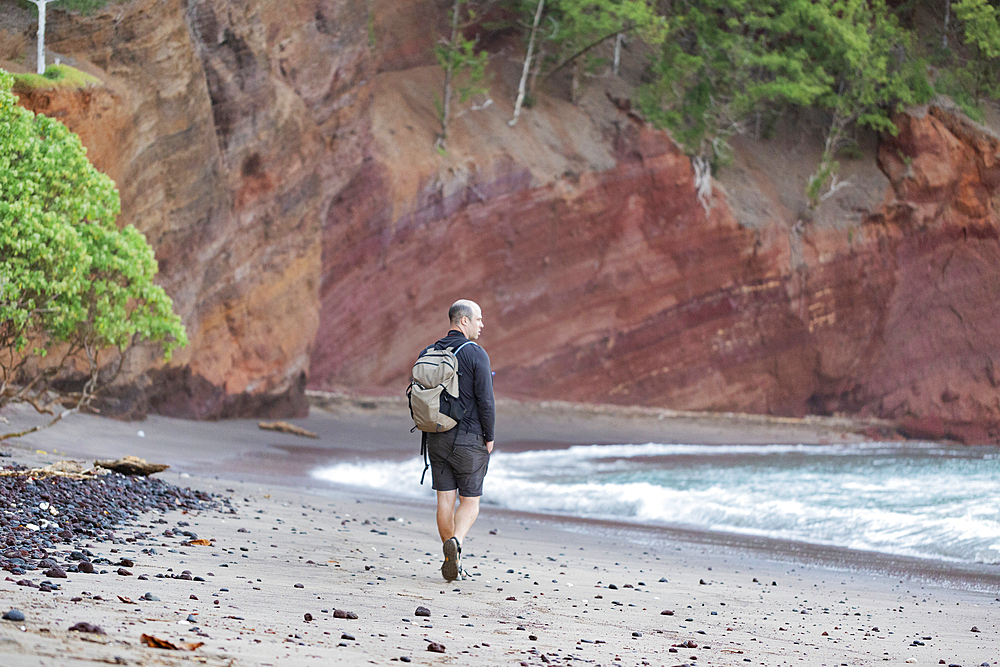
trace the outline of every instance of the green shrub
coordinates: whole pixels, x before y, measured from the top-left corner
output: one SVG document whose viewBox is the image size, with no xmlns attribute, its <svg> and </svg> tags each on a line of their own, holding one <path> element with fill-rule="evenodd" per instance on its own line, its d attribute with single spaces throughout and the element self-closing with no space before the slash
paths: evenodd
<svg viewBox="0 0 1000 667">
<path fill-rule="evenodd" d="M 80 89 L 92 86 L 99 86 L 104 85 L 100 79 L 68 65 L 62 64 L 57 65 L 53 64 L 46 67 L 45 73 L 41 75 L 33 73 L 13 74 L 13 90 L 18 91 L 37 89 L 67 88 Z"/>
<path fill-rule="evenodd" d="M 116 375 L 129 348 L 140 340 L 161 341 L 165 357 L 187 342 L 185 331 L 164 290 L 152 282 L 158 268 L 152 250 L 140 232 L 130 225 L 119 230 L 114 221 L 120 209 L 120 198 L 112 180 L 92 166 L 78 137 L 57 120 L 22 109 L 11 91 L 14 78 L 0 69 L 0 406 L 23 400 L 37 406 L 54 400 L 49 390 L 68 371 L 86 376 L 75 407 L 88 404 L 100 386 Z M 107 368 L 109 358 L 118 362 Z"/>
</svg>

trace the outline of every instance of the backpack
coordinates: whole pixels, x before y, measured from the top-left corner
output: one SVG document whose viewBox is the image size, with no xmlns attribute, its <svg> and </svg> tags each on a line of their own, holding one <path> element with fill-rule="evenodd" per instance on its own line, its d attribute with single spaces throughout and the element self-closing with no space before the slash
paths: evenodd
<svg viewBox="0 0 1000 667">
<path fill-rule="evenodd" d="M 406 392 L 414 426 L 410 432 L 419 429 L 422 433 L 421 453 L 424 459 L 425 465 L 421 480 L 421 486 L 429 466 L 426 434 L 430 432 L 442 432 L 452 429 L 460 422 L 464 415 L 459 399 L 458 379 L 459 375 L 457 353 L 473 341 L 467 341 L 453 351 L 450 347 L 440 351 L 434 346 L 428 347 L 415 363 L 411 375 L 411 382 Z"/>
<path fill-rule="evenodd" d="M 464 415 L 459 402 L 457 352 L 473 341 L 467 341 L 453 351 L 451 347 L 441 350 L 431 345 L 417 360 L 413 367 L 410 384 L 407 393 L 410 410 L 415 426 L 413 430 L 418 430 L 425 432 L 443 432 L 455 427 Z"/>
</svg>

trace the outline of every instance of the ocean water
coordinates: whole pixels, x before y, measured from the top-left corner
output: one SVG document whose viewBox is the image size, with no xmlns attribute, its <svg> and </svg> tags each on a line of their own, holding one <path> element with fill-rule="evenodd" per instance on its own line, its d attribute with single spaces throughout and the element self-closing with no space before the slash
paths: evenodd
<svg viewBox="0 0 1000 667">
<path fill-rule="evenodd" d="M 730 532 L 924 558 L 1000 565 L 1000 447 L 951 448 L 935 444 L 868 443 L 852 445 L 811 445 L 721 446 L 647 443 L 638 445 L 598 445 L 493 454 L 482 503 L 521 511 Z M 423 461 L 418 457 L 405 461 L 360 460 L 339 463 L 313 471 L 315 478 L 399 496 L 433 497 L 428 483 L 418 485 Z"/>
</svg>

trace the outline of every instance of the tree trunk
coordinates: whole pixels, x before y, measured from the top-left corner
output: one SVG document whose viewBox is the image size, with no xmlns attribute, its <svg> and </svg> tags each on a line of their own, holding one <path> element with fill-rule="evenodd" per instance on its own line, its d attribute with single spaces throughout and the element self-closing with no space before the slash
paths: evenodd
<svg viewBox="0 0 1000 667">
<path fill-rule="evenodd" d="M 38 9 L 37 51 L 37 65 L 36 70 L 38 75 L 43 75 L 45 71 L 45 49 L 44 44 L 46 9 L 46 5 L 49 0 L 30 0 Z"/>
<path fill-rule="evenodd" d="M 450 109 L 452 93 L 452 80 L 454 71 L 455 51 L 458 37 L 459 15 L 461 0 L 454 0 L 452 16 L 452 28 L 449 46 L 448 62 L 445 73 L 441 129 L 437 142 L 437 147 L 443 147 L 447 137 L 447 131 L 450 118 Z"/>
<path fill-rule="evenodd" d="M 544 5 L 544 0 L 539 0 L 535 14 L 526 55 L 519 84 L 518 95 L 516 99 L 513 116 L 508 124 L 512 127 L 517 123 L 526 93 L 527 82 L 538 28 Z"/>
<path fill-rule="evenodd" d="M 946 50 L 948 47 L 948 35 L 950 19 L 950 12 L 951 0 L 946 0 L 945 7 L 945 13 L 942 45 Z"/>
<path fill-rule="evenodd" d="M 618 33 L 616 40 L 614 56 L 613 75 L 617 77 L 620 71 L 620 60 L 622 45 L 624 38 L 624 33 Z"/>
</svg>

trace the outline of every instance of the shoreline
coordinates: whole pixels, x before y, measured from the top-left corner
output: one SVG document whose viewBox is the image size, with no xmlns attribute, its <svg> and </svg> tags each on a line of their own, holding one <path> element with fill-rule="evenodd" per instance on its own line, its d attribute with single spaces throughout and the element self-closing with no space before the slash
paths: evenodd
<svg viewBox="0 0 1000 667">
<path fill-rule="evenodd" d="M 25 622 L 0 621 L 0 652 L 5 666 L 111 664 L 312 665 L 411 662 L 428 665 L 568 664 L 583 660 L 596 665 L 774 665 L 801 660 L 808 665 L 939 664 L 996 664 L 1000 647 L 1000 577 L 945 564 L 745 536 L 523 513 L 486 506 L 465 545 L 465 567 L 475 575 L 470 581 L 447 583 L 440 578 L 440 550 L 430 501 L 389 499 L 345 487 L 318 484 L 295 456 L 415 456 L 418 449 L 403 419 L 356 406 L 292 421 L 321 435 L 319 442 L 258 429 L 255 421 L 195 423 L 159 418 L 128 424 L 77 414 L 53 428 L 1 446 L 15 455 L 0 461 L 39 464 L 67 458 L 116 458 L 127 453 L 175 466 L 156 476 L 171 483 L 229 497 L 237 515 L 214 511 L 144 515 L 116 532 L 115 542 L 86 540 L 80 546 L 109 559 L 132 558 L 135 576 L 70 573 L 52 593 L 0 580 L 0 605 L 25 611 Z M 563 447 L 590 434 L 683 433 L 695 427 L 641 416 L 637 423 L 592 416 L 541 418 L 532 414 L 519 428 Z M 139 641 L 142 633 L 172 642 L 205 642 L 192 652 L 149 648 Z M 162 532 L 185 524 L 211 545 L 187 547 Z M 726 434 L 722 425 L 719 441 L 767 439 L 777 426 Z M 67 630 L 80 621 L 102 626 L 107 635 L 91 635 Z M 799 439 L 804 427 L 788 425 L 789 439 Z M 174 579 L 185 570 L 205 581 Z M 445 646 L 444 654 L 426 650 L 431 641 Z M 23 575 L 39 583 L 46 578 L 38 570 Z M 358 615 L 357 619 L 333 617 L 337 609 Z M 429 608 L 431 617 L 416 616 L 417 606 Z M 830 436 L 813 429 L 814 442 Z"/>
</svg>

